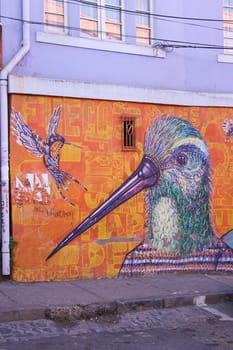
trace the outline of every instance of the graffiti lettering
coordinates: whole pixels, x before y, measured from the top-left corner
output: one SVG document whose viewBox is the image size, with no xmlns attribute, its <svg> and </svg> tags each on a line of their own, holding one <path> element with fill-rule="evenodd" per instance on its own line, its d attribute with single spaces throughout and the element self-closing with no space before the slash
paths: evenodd
<svg viewBox="0 0 233 350">
<path fill-rule="evenodd" d="M 48 174 L 44 173 L 40 174 L 41 175 L 36 175 L 32 173 L 27 173 L 20 177 L 16 175 L 15 182 L 15 187 L 14 191 L 15 195 L 15 200 L 17 205 L 21 206 L 25 203 L 30 204 L 34 204 L 38 203 L 42 204 L 46 204 L 50 203 L 50 192 L 51 192 L 49 183 Z"/>
<path fill-rule="evenodd" d="M 4 201 L 1 201 L 1 209 L 2 207 L 1 214 L 1 221 L 2 231 L 4 229 L 5 225 L 4 214 L 4 210 L 3 209 L 5 205 Z"/>
<path fill-rule="evenodd" d="M 5 187 L 3 191 L 5 199 L 5 203 L 4 207 L 7 215 L 9 212 L 9 199 L 7 187 L 6 189 Z"/>
<path fill-rule="evenodd" d="M 36 213 L 40 213 L 44 214 L 44 208 L 41 206 L 35 206 L 34 209 L 35 214 Z"/>
<path fill-rule="evenodd" d="M 36 191 L 41 190 L 43 189 L 49 196 L 50 194 L 50 187 L 48 178 L 48 174 L 44 173 L 40 174 L 41 175 L 36 175 L 32 173 L 26 173 L 21 179 L 17 176 L 15 180 L 15 188 L 21 189 L 25 192 L 32 192 Z"/>
<path fill-rule="evenodd" d="M 50 217 L 66 219 L 71 218 L 73 221 L 73 213 L 72 211 L 58 210 L 57 210 L 53 208 L 44 208 L 39 202 L 39 205 L 34 206 L 34 210 L 35 214 L 41 214 L 45 217 L 49 218 Z"/>
<path fill-rule="evenodd" d="M 72 211 L 56 210 L 53 208 L 49 208 L 51 209 L 47 209 L 46 212 L 47 217 L 64 218 L 72 218 L 73 220 L 73 213 Z"/>
</svg>

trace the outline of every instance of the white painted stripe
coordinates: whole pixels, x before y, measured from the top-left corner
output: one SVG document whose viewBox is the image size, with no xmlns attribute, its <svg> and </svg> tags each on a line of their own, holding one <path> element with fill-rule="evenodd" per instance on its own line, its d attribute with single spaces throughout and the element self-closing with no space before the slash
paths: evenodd
<svg viewBox="0 0 233 350">
<path fill-rule="evenodd" d="M 219 317 L 221 321 L 231 321 L 232 323 L 233 319 L 233 318 L 226 314 L 212 307 L 210 307 L 206 305 L 199 306 L 201 307 L 201 308 L 218 317 Z"/>
<path fill-rule="evenodd" d="M 206 296 L 198 296 L 193 298 L 193 304 L 212 314 L 220 318 L 221 321 L 233 321 L 233 318 L 226 314 L 214 308 L 207 305 L 206 302 Z"/>
<path fill-rule="evenodd" d="M 9 80 L 9 93 L 55 96 L 60 96 L 78 98 L 100 99 L 105 100 L 138 102 L 145 103 L 151 103 L 171 105 L 192 106 L 216 106 L 233 107 L 233 93 L 229 94 L 221 93 L 192 92 L 172 90 L 161 90 L 146 88 L 141 88 L 117 85 L 100 84 L 79 82 L 77 81 L 59 80 L 42 78 L 10 75 Z"/>
</svg>

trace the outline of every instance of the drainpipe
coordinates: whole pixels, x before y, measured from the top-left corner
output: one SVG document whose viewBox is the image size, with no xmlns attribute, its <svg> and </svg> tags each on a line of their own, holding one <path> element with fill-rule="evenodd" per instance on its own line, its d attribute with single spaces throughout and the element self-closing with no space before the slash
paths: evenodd
<svg viewBox="0 0 233 350">
<path fill-rule="evenodd" d="M 8 115 L 10 114 L 8 111 L 8 79 L 9 75 L 14 68 L 29 51 L 30 47 L 30 25 L 29 27 L 30 9 L 29 4 L 30 0 L 22 0 L 22 8 L 23 30 L 23 39 L 22 46 L 16 54 L 5 67 L 4 66 L 0 73 L 0 98 L 1 104 L 0 108 L 1 122 L 1 207 L 2 229 L 2 275 L 10 275 L 10 220 L 9 203 L 10 199 L 9 182 L 9 142 Z"/>
</svg>

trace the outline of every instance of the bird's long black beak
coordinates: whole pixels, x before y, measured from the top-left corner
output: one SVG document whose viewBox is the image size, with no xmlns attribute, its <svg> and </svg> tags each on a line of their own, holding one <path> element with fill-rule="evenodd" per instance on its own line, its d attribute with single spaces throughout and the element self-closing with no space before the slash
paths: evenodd
<svg viewBox="0 0 233 350">
<path fill-rule="evenodd" d="M 50 259 L 52 256 L 78 236 L 96 223 L 106 215 L 114 209 L 120 205 L 128 200 L 142 190 L 148 187 L 155 185 L 158 181 L 160 174 L 159 166 L 157 165 L 156 161 L 149 157 L 145 155 L 142 160 L 137 169 L 133 173 L 116 191 L 112 193 L 108 199 L 104 202 L 82 222 L 70 233 L 65 237 L 49 255 L 46 260 Z"/>
</svg>

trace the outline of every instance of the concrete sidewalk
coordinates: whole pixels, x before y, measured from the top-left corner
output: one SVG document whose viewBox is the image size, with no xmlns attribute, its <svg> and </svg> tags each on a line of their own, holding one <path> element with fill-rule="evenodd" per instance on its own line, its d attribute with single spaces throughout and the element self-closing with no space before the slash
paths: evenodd
<svg viewBox="0 0 233 350">
<path fill-rule="evenodd" d="M 81 280 L 64 282 L 17 283 L 12 281 L 0 281 L 0 322 L 4 322 L 20 320 L 30 320 L 43 318 L 47 317 L 53 319 L 74 319 L 95 317 L 105 313 L 113 313 L 132 310 L 140 310 L 146 308 L 163 308 L 197 304 L 198 302 L 215 303 L 225 300 L 233 300 L 233 274 L 182 274 L 168 273 L 166 274 L 159 274 L 152 277 L 120 279 Z"/>
</svg>

